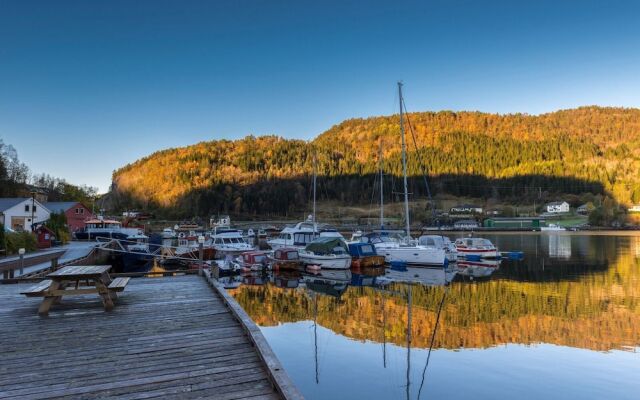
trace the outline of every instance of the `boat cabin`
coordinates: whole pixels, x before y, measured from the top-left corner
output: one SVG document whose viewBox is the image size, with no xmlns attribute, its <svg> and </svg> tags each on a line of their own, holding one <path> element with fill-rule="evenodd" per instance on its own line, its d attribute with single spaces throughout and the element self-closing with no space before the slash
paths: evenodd
<svg viewBox="0 0 640 400">
<path fill-rule="evenodd" d="M 447 247 L 447 245 L 451 243 L 449 239 L 445 237 L 437 235 L 424 235 L 419 238 L 419 244 L 423 246 L 439 248 L 443 248 Z"/>
<path fill-rule="evenodd" d="M 471 238 L 467 238 L 457 239 L 455 243 L 456 247 L 467 248 L 491 249 L 495 248 L 491 241 L 487 239 L 483 238 L 477 238 L 473 237 Z"/>
<path fill-rule="evenodd" d="M 299 261 L 299 254 L 298 249 L 294 248 L 283 248 L 275 250 L 273 257 L 276 261 L 295 261 L 295 262 Z"/>
<path fill-rule="evenodd" d="M 354 258 L 358 258 L 372 256 L 376 256 L 377 254 L 376 250 L 373 244 L 367 243 L 349 243 L 349 251 L 350 255 Z"/>
<path fill-rule="evenodd" d="M 251 265 L 264 264 L 268 262 L 268 253 L 264 251 L 251 251 L 249 252 L 245 252 L 240 255 L 243 264 L 247 265 Z"/>
</svg>

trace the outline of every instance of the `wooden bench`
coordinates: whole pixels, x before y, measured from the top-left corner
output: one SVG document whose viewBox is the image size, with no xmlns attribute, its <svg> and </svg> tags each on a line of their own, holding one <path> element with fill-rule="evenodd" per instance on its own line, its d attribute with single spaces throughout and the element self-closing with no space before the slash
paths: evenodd
<svg viewBox="0 0 640 400">
<path fill-rule="evenodd" d="M 117 292 L 123 292 L 130 279 L 129 277 L 119 277 L 117 278 L 116 278 L 109 284 L 108 288 L 110 291 Z"/>
<path fill-rule="evenodd" d="M 29 288 L 24 292 L 20 293 L 29 297 L 41 297 L 45 296 L 50 287 L 53 281 L 48 279 L 42 281 L 36 285 Z"/>
</svg>

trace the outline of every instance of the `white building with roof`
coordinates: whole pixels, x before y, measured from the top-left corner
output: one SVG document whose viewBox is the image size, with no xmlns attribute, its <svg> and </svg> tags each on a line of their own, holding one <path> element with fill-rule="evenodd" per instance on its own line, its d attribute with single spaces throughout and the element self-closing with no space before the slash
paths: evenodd
<svg viewBox="0 0 640 400">
<path fill-rule="evenodd" d="M 563 202 L 552 202 L 547 204 L 546 207 L 546 212 L 549 213 L 553 214 L 568 213 L 570 210 L 570 205 L 565 201 L 561 201 Z"/>
<path fill-rule="evenodd" d="M 49 219 L 50 212 L 43 204 L 36 200 L 29 197 L 23 198 L 0 198 L 0 223 L 14 230 L 21 231 L 19 230 L 31 231 L 31 227 L 33 223 L 43 222 Z"/>
</svg>

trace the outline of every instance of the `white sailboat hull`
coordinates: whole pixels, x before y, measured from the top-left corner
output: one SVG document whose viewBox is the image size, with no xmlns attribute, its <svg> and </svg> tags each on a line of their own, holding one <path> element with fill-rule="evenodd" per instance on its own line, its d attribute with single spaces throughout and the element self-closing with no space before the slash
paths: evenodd
<svg viewBox="0 0 640 400">
<path fill-rule="evenodd" d="M 389 263 L 394 262 L 403 262 L 409 265 L 442 266 L 448 261 L 444 250 L 435 248 L 408 246 L 394 247 L 376 248 L 379 253 L 385 257 L 385 261 Z"/>
<path fill-rule="evenodd" d="M 329 269 L 349 269 L 351 265 L 352 258 L 348 255 L 319 255 L 309 252 L 300 252 L 299 256 L 301 261 L 306 264 L 314 265 L 318 265 L 322 268 Z"/>
</svg>

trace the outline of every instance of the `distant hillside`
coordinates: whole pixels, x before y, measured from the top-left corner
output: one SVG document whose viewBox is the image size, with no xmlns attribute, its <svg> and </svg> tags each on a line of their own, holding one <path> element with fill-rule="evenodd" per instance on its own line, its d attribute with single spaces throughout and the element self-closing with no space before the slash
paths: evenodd
<svg viewBox="0 0 640 400">
<path fill-rule="evenodd" d="M 543 199 L 565 194 L 604 194 L 624 204 L 640 201 L 640 109 L 583 107 L 535 116 L 520 114 L 499 115 L 476 112 L 436 112 L 412 113 L 408 115 L 417 143 L 417 151 L 408 128 L 410 189 L 414 197 L 426 195 L 421 166 L 428 172 L 432 193 L 510 200 Z M 249 137 L 235 141 L 226 140 L 203 142 L 187 147 L 160 151 L 115 171 L 113 179 L 118 206 L 154 209 L 178 216 L 215 214 L 219 212 L 283 215 L 304 207 L 310 199 L 310 178 L 313 154 L 317 154 L 321 199 L 338 200 L 346 205 L 369 203 L 373 193 L 378 165 L 378 149 L 381 141 L 384 149 L 385 173 L 400 177 L 401 171 L 398 115 L 347 120 L 329 129 L 310 143 L 298 140 L 286 140 L 275 136 Z M 400 190 L 398 179 L 386 178 L 387 193 Z"/>
</svg>

